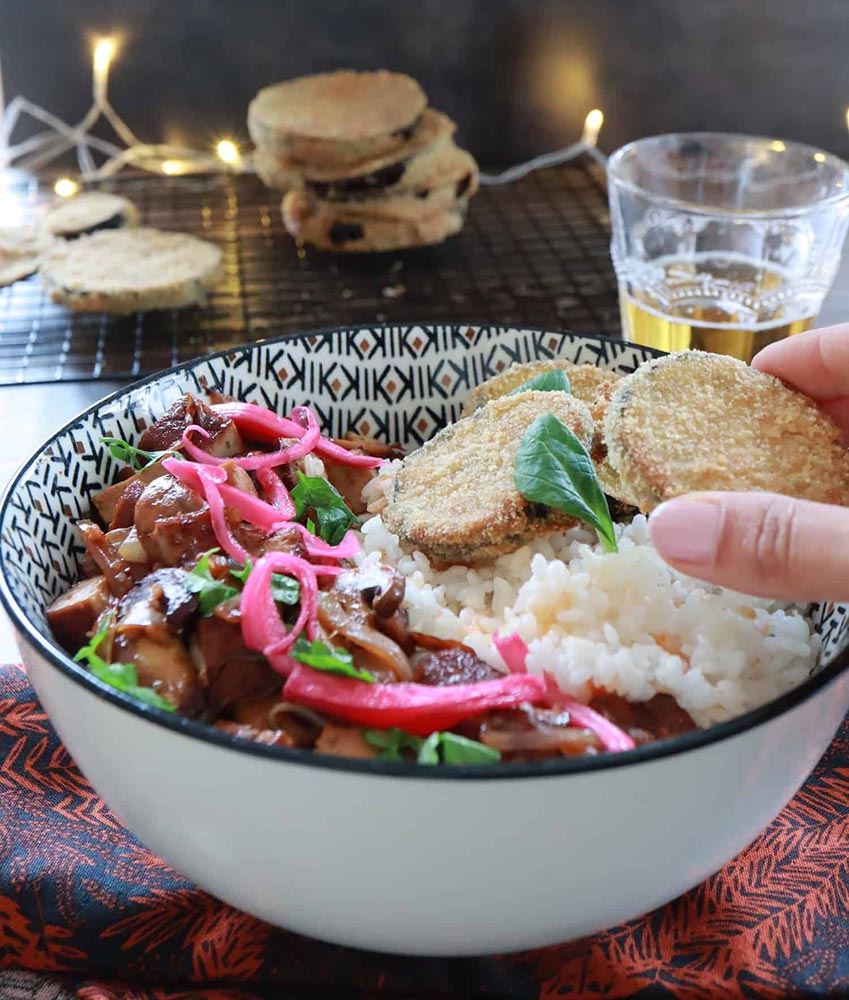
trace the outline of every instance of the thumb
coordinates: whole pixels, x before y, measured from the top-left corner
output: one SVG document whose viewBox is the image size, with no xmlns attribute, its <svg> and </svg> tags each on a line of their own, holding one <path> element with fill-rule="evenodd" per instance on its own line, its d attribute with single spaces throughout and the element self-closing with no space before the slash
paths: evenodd
<svg viewBox="0 0 849 1000">
<path fill-rule="evenodd" d="M 849 599 L 849 509 L 767 493 L 711 493 L 693 493 L 664 502 L 650 515 L 649 528 L 651 539 L 662 558 L 687 575 L 748 594 L 803 603 L 821 600 L 843 601 Z"/>
</svg>

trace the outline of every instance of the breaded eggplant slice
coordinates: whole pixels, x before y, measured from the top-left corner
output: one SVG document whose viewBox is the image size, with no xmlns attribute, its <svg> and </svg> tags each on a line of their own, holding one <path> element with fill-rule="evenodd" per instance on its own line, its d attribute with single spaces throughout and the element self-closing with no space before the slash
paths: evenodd
<svg viewBox="0 0 849 1000">
<path fill-rule="evenodd" d="M 621 478 L 609 461 L 607 445 L 604 435 L 604 418 L 618 382 L 608 380 L 598 386 L 597 394 L 594 404 L 589 408 L 596 425 L 591 455 L 599 481 L 605 494 L 624 508 L 629 508 L 632 515 L 638 505 L 633 495 L 626 487 Z"/>
<path fill-rule="evenodd" d="M 558 369 L 563 370 L 569 382 L 572 395 L 587 406 L 596 425 L 596 430 L 591 450 L 591 455 L 604 492 L 626 506 L 636 507 L 635 501 L 625 488 L 616 472 L 607 461 L 607 451 L 602 432 L 602 423 L 611 395 L 622 375 L 590 364 L 579 365 L 563 359 L 549 359 L 522 364 L 514 363 L 503 371 L 475 387 L 463 411 L 464 418 L 474 412 L 490 400 L 507 395 L 528 381 L 546 372 Z"/>
<path fill-rule="evenodd" d="M 691 491 L 768 491 L 821 502 L 849 505 L 849 452 L 842 446 L 839 428 L 812 400 L 777 379 L 726 356 L 694 351 L 669 355 L 644 364 L 617 384 L 605 416 L 603 429 L 610 462 L 643 511 L 649 511 L 665 500 Z"/>
<path fill-rule="evenodd" d="M 590 449 L 595 427 L 587 407 L 573 396 L 563 393 L 531 391 L 490 401 L 473 414 L 448 427 L 406 458 L 395 479 L 391 498 L 382 516 L 389 529 L 398 535 L 405 547 L 419 549 L 429 557 L 448 563 L 469 563 L 511 552 L 535 536 L 574 527 L 576 520 L 543 505 L 528 503 L 514 485 L 514 460 L 523 436 L 538 416 L 552 412 Z"/>
<path fill-rule="evenodd" d="M 540 375 L 553 370 L 561 369 L 569 381 L 572 395 L 587 405 L 594 420 L 599 420 L 604 412 L 597 416 L 592 410 L 598 398 L 600 388 L 621 378 L 620 374 L 588 364 L 579 365 L 563 359 L 549 359 L 521 364 L 514 363 L 503 371 L 476 386 L 465 406 L 462 414 L 465 418 L 490 400 L 507 395 L 525 383 Z"/>
</svg>

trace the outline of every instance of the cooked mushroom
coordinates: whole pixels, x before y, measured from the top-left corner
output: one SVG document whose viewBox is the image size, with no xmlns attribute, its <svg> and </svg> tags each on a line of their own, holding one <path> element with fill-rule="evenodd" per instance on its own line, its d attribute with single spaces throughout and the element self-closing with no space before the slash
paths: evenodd
<svg viewBox="0 0 849 1000">
<path fill-rule="evenodd" d="M 110 595 L 105 576 L 97 576 L 92 578 L 80 580 L 51 604 L 46 613 L 47 619 L 56 638 L 66 651 L 73 654 L 84 645 L 94 626 L 96 620 L 109 603 Z"/>
</svg>

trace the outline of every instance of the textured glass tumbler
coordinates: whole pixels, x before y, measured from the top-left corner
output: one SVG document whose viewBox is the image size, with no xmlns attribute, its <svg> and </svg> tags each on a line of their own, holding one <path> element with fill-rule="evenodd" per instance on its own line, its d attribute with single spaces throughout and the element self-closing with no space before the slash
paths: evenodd
<svg viewBox="0 0 849 1000">
<path fill-rule="evenodd" d="M 837 272 L 849 217 L 849 164 L 813 147 L 778 140 L 714 133 L 690 133 L 647 138 L 622 147 L 607 162 L 612 234 L 611 254 L 618 281 L 624 337 L 634 343 L 670 351 L 694 348 L 732 355 L 748 362 L 767 343 L 811 328 Z"/>
</svg>

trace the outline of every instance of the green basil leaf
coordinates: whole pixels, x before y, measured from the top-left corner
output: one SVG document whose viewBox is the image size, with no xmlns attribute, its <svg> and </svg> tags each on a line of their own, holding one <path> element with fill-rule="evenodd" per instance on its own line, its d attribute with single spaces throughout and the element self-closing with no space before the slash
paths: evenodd
<svg viewBox="0 0 849 1000">
<path fill-rule="evenodd" d="M 209 567 L 209 558 L 219 551 L 217 547 L 202 554 L 196 565 L 187 575 L 184 580 L 184 584 L 187 590 L 198 595 L 200 612 L 204 615 L 210 615 L 215 607 L 237 595 L 239 591 L 235 588 L 212 576 Z"/>
<path fill-rule="evenodd" d="M 116 689 L 139 700 L 146 704 L 173 712 L 176 708 L 163 698 L 151 688 L 139 685 L 135 667 L 128 664 L 118 664 L 101 662 L 92 663 L 90 669 L 93 674 Z"/>
<path fill-rule="evenodd" d="M 321 477 L 309 477 L 298 471 L 298 483 L 290 493 L 296 508 L 296 517 L 300 520 L 307 511 L 314 511 L 316 525 L 309 517 L 306 522 L 307 528 L 314 534 L 318 534 L 324 541 L 334 545 L 339 543 L 350 526 L 359 524 L 359 519 L 349 508 L 342 497 L 329 481 Z M 318 531 L 314 531 L 317 523 Z"/>
<path fill-rule="evenodd" d="M 317 508 L 316 513 L 320 537 L 329 544 L 336 545 L 341 541 L 352 522 L 350 513 L 347 509 L 343 510 L 333 507 Z"/>
<path fill-rule="evenodd" d="M 280 574 L 272 574 L 271 581 L 271 590 L 274 601 L 288 605 L 294 605 L 298 603 L 300 599 L 300 586 L 297 580 L 291 577 Z"/>
<path fill-rule="evenodd" d="M 406 760 L 402 752 L 406 750 L 416 755 L 417 763 L 424 765 L 437 765 L 441 763 L 449 765 L 488 764 L 502 759 L 500 751 L 475 741 L 450 732 L 434 732 L 425 739 L 409 734 L 398 728 L 386 729 L 363 729 L 362 734 L 369 744 L 381 750 L 378 758 L 388 760 Z"/>
<path fill-rule="evenodd" d="M 151 688 L 140 686 L 135 666 L 131 664 L 111 663 L 104 660 L 97 652 L 107 633 L 111 622 L 111 614 L 105 617 L 103 624 L 87 645 L 82 647 L 73 658 L 77 662 L 85 662 L 93 675 L 116 689 L 149 705 L 173 712 L 176 708 Z"/>
<path fill-rule="evenodd" d="M 100 437 L 100 443 L 106 444 L 110 452 L 117 460 L 129 465 L 139 471 L 153 462 L 158 461 L 165 457 L 175 455 L 176 451 L 170 450 L 151 452 L 134 447 L 122 439 L 111 437 Z"/>
<path fill-rule="evenodd" d="M 253 567 L 252 561 L 248 555 L 246 563 L 243 567 L 239 567 L 235 561 L 231 561 L 229 574 L 244 585 L 247 581 L 249 575 Z"/>
<path fill-rule="evenodd" d="M 317 670 L 348 677 L 370 683 L 375 683 L 375 678 L 369 671 L 357 669 L 353 664 L 353 656 L 349 651 L 339 648 L 332 648 L 319 640 L 309 641 L 303 638 L 298 638 L 294 644 L 290 653 L 291 657 Z"/>
<path fill-rule="evenodd" d="M 500 751 L 477 741 L 449 732 L 443 732 L 441 742 L 441 750 L 443 763 L 450 765 L 481 764 L 492 763 L 501 759 Z"/>
<path fill-rule="evenodd" d="M 422 743 L 417 756 L 417 763 L 425 765 L 436 765 L 440 763 L 439 747 L 443 734 L 440 732 L 434 732 L 427 737 Z"/>
<path fill-rule="evenodd" d="M 80 648 L 73 658 L 75 662 L 84 662 L 90 664 L 94 660 L 98 660 L 104 662 L 97 652 L 98 648 L 102 643 L 108 633 L 113 615 L 110 613 L 104 616 L 103 623 L 100 628 L 91 638 L 88 644 Z"/>
<path fill-rule="evenodd" d="M 414 736 L 398 728 L 392 728 L 387 730 L 373 729 L 363 729 L 362 733 L 366 741 L 371 745 L 381 750 L 378 759 L 399 761 L 407 759 L 403 756 L 402 751 L 407 750 L 416 755 L 423 741 L 420 737 Z"/>
<path fill-rule="evenodd" d="M 274 601 L 288 605 L 296 605 L 300 599 L 300 585 L 296 579 L 281 574 L 271 574 L 271 590 Z M 241 568 L 236 562 L 231 562 L 229 570 L 231 576 L 244 585 L 247 581 L 253 567 L 252 560 L 248 557 L 245 566 Z"/>
<path fill-rule="evenodd" d="M 555 508 L 594 527 L 604 550 L 611 552 L 617 551 L 615 534 L 606 498 L 597 477 L 591 458 L 578 438 L 554 414 L 546 414 L 537 418 L 525 434 L 518 449 L 514 465 L 514 480 L 517 489 L 528 501 Z"/>
<path fill-rule="evenodd" d="M 534 390 L 541 391 L 559 391 L 570 393 L 571 389 L 569 381 L 563 369 L 554 369 L 540 374 L 508 393 L 511 396 L 522 392 Z"/>
<path fill-rule="evenodd" d="M 397 748 L 400 742 L 400 738 L 405 735 L 401 729 L 390 729 L 386 730 L 374 729 L 363 729 L 362 733 L 366 741 L 371 745 L 379 749 L 384 749 Z"/>
</svg>

